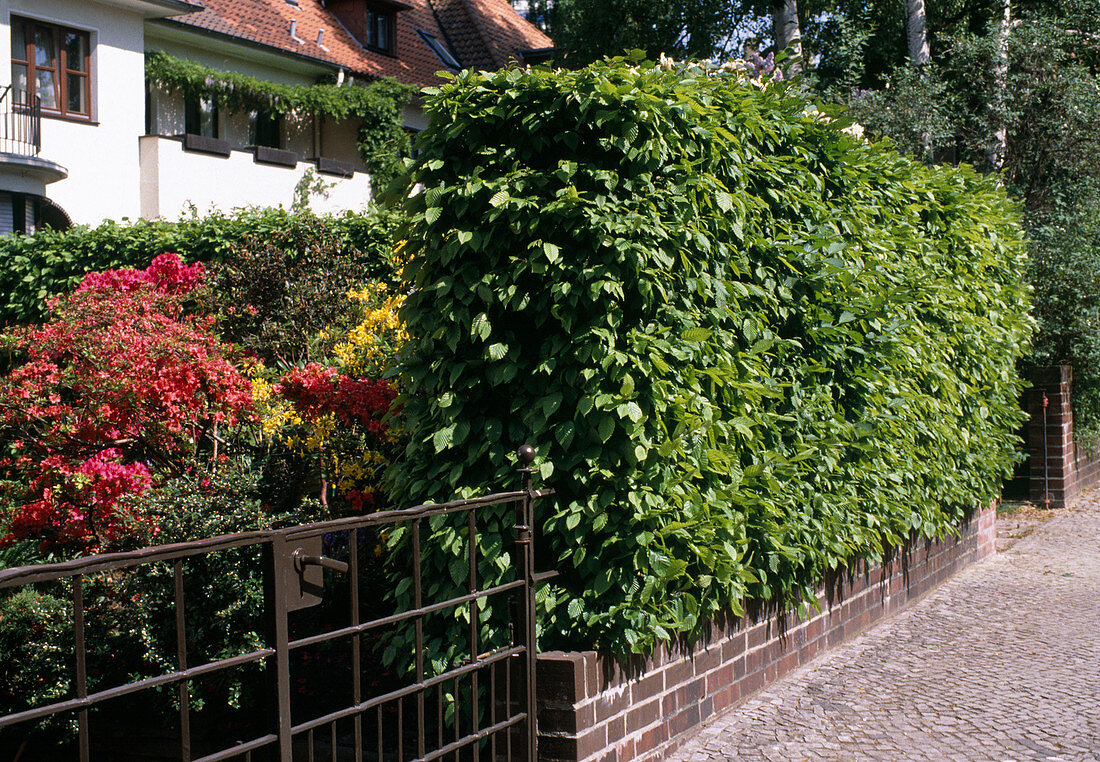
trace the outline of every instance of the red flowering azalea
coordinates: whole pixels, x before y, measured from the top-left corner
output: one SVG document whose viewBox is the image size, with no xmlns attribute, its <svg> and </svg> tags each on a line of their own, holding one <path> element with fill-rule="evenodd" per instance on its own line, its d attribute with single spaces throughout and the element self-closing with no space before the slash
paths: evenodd
<svg viewBox="0 0 1100 762">
<path fill-rule="evenodd" d="M 292 370 L 274 388 L 275 392 L 282 395 L 292 403 L 299 414 L 307 418 L 316 419 L 331 412 L 341 424 L 359 423 L 375 436 L 381 436 L 384 431 L 383 417 L 389 412 L 397 393 L 392 384 L 381 379 L 353 378 L 343 375 L 335 368 L 322 366 L 317 363 L 309 363 L 305 368 Z"/>
<path fill-rule="evenodd" d="M 196 263 L 190 266 L 184 265 L 177 254 L 165 253 L 156 257 L 147 269 L 141 270 L 127 268 L 89 273 L 75 290 L 100 289 L 124 292 L 136 291 L 148 287 L 163 293 L 183 293 L 190 292 L 202 283 L 206 274 L 203 263 Z"/>
<path fill-rule="evenodd" d="M 147 467 L 140 463 L 122 464 L 117 451 L 107 450 L 75 466 L 60 455 L 51 455 L 29 468 L 34 474 L 28 491 L 35 499 L 23 506 L 14 516 L 10 528 L 12 538 L 31 538 L 39 540 L 44 551 L 56 546 L 94 547 L 101 542 L 116 539 L 121 530 L 123 517 L 118 510 L 118 499 L 126 494 L 140 494 L 151 485 L 151 476 Z"/>
<path fill-rule="evenodd" d="M 187 292 L 201 282 L 201 266 L 184 267 L 174 255 L 162 255 L 145 271 L 115 271 L 90 275 L 76 292 L 51 304 L 51 322 L 24 331 L 15 342 L 27 360 L 0 383 L 0 425 L 5 429 L 14 458 L 9 471 L 15 484 L 28 485 L 10 525 L 12 537 L 42 537 L 47 541 L 91 547 L 110 537 L 117 522 L 111 517 L 119 498 L 127 492 L 139 492 L 149 485 L 151 469 L 181 470 L 184 457 L 191 454 L 216 423 L 230 425 L 251 414 L 251 385 L 230 362 L 229 350 L 211 333 L 211 321 L 183 314 Z"/>
</svg>

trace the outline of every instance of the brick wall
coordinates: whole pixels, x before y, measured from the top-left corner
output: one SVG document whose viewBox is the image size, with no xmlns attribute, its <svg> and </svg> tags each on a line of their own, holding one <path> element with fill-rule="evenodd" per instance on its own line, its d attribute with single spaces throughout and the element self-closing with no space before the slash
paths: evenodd
<svg viewBox="0 0 1100 762">
<path fill-rule="evenodd" d="M 661 648 L 652 656 L 624 666 L 595 652 L 552 652 L 541 654 L 538 661 L 539 727 L 539 760 L 543 762 L 615 762 L 659 760 L 681 744 L 702 721 L 734 705 L 777 678 L 900 609 L 969 564 L 995 552 L 996 513 L 993 507 L 976 513 L 956 537 L 934 542 L 916 541 L 899 550 L 887 564 L 859 563 L 827 580 L 818 594 L 821 611 L 800 622 L 796 616 L 765 609 L 712 625 L 700 643 L 680 649 Z"/>
<path fill-rule="evenodd" d="M 1027 429 L 1029 496 L 1033 502 L 1059 507 L 1071 505 L 1080 493 L 1100 483 L 1100 457 L 1086 452 L 1077 447 L 1074 438 L 1072 404 L 1072 368 L 1068 366 L 1052 366 L 1034 369 L 1032 377 L 1033 386 L 1028 393 L 1029 424 Z M 1044 428 L 1043 403 L 1044 393 L 1047 401 L 1046 424 Z"/>
</svg>

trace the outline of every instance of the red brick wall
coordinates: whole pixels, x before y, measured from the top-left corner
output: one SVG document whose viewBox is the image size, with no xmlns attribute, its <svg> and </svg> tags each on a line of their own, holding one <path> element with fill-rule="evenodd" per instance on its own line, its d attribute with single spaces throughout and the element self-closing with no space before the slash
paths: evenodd
<svg viewBox="0 0 1100 762">
<path fill-rule="evenodd" d="M 1032 502 L 1058 507 L 1071 505 L 1080 493 L 1100 483 L 1100 456 L 1085 452 L 1075 444 L 1074 437 L 1072 404 L 1072 368 L 1068 366 L 1052 366 L 1034 369 L 1032 377 L 1033 386 L 1028 395 L 1028 408 L 1029 418 L 1027 440 L 1029 459 L 1029 495 Z M 1044 428 L 1043 399 L 1045 394 L 1047 402 Z"/>
<path fill-rule="evenodd" d="M 821 611 L 800 622 L 796 615 L 764 609 L 746 617 L 713 624 L 701 643 L 679 649 L 660 648 L 655 655 L 624 666 L 595 652 L 552 652 L 541 654 L 538 661 L 539 727 L 539 759 L 543 762 L 615 762 L 660 760 L 690 736 L 690 731 L 706 719 L 730 707 L 777 678 L 905 606 L 969 564 L 995 552 L 996 513 L 993 507 L 976 513 L 958 536 L 941 541 L 910 543 L 885 564 L 859 563 L 828 580 L 819 593 Z"/>
</svg>

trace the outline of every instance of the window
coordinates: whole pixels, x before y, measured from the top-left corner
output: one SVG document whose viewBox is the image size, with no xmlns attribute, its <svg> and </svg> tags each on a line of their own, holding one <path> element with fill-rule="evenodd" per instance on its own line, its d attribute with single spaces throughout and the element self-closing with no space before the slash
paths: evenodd
<svg viewBox="0 0 1100 762">
<path fill-rule="evenodd" d="M 456 59 L 437 37 L 423 30 L 417 30 L 419 35 L 442 63 L 450 69 L 457 70 L 461 68 Z"/>
<path fill-rule="evenodd" d="M 366 47 L 392 54 L 394 50 L 394 33 L 395 11 L 391 9 L 367 8 Z"/>
<path fill-rule="evenodd" d="M 12 81 L 16 103 L 29 104 L 34 96 L 38 96 L 43 112 L 84 119 L 91 119 L 90 37 L 88 33 L 54 25 L 12 17 Z"/>
<path fill-rule="evenodd" d="M 212 138 L 218 138 L 218 110 L 212 99 L 207 97 L 189 96 L 185 98 L 185 132 L 189 134 Z"/>
<path fill-rule="evenodd" d="M 30 235 L 36 232 L 36 207 L 33 197 L 19 193 L 0 193 L 0 235 L 16 232 Z"/>
<path fill-rule="evenodd" d="M 250 145 L 277 149 L 281 149 L 281 119 L 279 114 L 263 111 L 252 111 L 250 115 Z"/>
</svg>

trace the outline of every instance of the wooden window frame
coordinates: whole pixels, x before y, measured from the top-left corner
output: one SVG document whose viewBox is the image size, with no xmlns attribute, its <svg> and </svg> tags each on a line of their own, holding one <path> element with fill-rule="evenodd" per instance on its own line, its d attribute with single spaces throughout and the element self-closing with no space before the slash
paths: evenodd
<svg viewBox="0 0 1100 762">
<path fill-rule="evenodd" d="M 365 46 L 370 50 L 390 55 L 396 55 L 396 21 L 397 9 L 380 5 L 367 5 L 366 10 L 366 25 Z M 386 24 L 386 31 L 389 42 L 388 47 L 371 42 L 372 37 L 376 37 L 375 17 L 382 17 Z"/>
<path fill-rule="evenodd" d="M 27 72 L 27 95 L 37 95 L 37 71 L 51 71 L 54 76 L 57 108 L 49 108 L 42 104 L 41 111 L 45 115 L 89 122 L 93 121 L 92 72 L 92 49 L 90 32 L 24 17 L 12 15 L 10 21 L 13 43 L 16 24 L 23 24 L 25 47 L 22 58 L 17 58 L 18 52 L 12 48 L 11 65 L 23 65 Z M 35 62 L 36 40 L 36 29 L 49 29 L 53 37 L 54 67 L 38 66 Z M 74 34 L 83 38 L 85 52 L 82 71 L 69 67 L 68 52 L 63 42 L 66 34 Z M 86 113 L 68 109 L 70 76 L 83 78 L 83 90 Z"/>
</svg>

